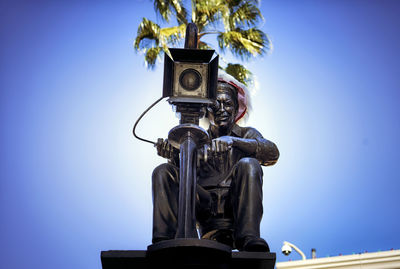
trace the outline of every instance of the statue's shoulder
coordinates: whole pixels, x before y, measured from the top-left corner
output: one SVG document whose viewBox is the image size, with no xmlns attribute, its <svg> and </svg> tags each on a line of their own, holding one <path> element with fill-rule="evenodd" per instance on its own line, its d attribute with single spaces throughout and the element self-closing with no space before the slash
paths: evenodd
<svg viewBox="0 0 400 269">
<path fill-rule="evenodd" d="M 236 124 L 235 124 L 232 130 L 232 131 L 236 136 L 244 138 L 251 138 L 262 137 L 261 133 L 256 129 L 253 127 L 247 126 L 243 127 Z"/>
</svg>

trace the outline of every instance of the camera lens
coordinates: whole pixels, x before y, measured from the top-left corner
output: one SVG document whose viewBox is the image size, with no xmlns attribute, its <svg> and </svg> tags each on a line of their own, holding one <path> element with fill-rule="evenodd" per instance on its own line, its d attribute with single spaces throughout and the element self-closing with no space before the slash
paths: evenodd
<svg viewBox="0 0 400 269">
<path fill-rule="evenodd" d="M 186 90 L 188 91 L 192 91 L 200 87 L 201 83 L 202 80 L 201 75 L 197 70 L 189 68 L 189 69 L 184 70 L 180 75 L 179 80 L 180 85 Z"/>
</svg>

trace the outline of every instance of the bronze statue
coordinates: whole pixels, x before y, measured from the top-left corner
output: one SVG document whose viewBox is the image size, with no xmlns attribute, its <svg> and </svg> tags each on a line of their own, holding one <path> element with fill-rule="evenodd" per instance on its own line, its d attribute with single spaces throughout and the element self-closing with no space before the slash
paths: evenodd
<svg viewBox="0 0 400 269">
<path fill-rule="evenodd" d="M 211 143 L 198 150 L 197 173 L 196 218 L 201 238 L 215 240 L 242 251 L 269 251 L 268 243 L 260 237 L 260 224 L 263 212 L 262 199 L 262 187 L 263 173 L 261 165 L 267 166 L 275 164 L 279 157 L 279 151 L 274 143 L 265 139 L 256 129 L 249 127 L 241 127 L 235 123 L 246 114 L 248 99 L 245 86 L 227 74 L 219 74 L 216 99 L 213 105 L 207 107 L 206 116 L 210 122 L 208 133 L 211 139 Z M 164 163 L 154 169 L 152 177 L 153 201 L 153 243 L 174 238 L 177 230 L 177 222 L 179 183 L 179 150 L 172 147 L 167 140 L 160 140 L 157 144 L 157 151 L 160 156 L 168 159 L 168 163 Z"/>
</svg>

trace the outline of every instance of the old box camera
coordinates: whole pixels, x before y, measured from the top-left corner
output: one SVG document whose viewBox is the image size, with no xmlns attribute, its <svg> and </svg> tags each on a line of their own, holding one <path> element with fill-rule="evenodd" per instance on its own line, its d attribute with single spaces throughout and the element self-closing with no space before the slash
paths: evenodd
<svg viewBox="0 0 400 269">
<path fill-rule="evenodd" d="M 169 50 L 172 58 L 165 53 L 164 68 L 163 97 L 169 97 L 168 101 L 172 104 L 188 103 L 207 104 L 211 103 L 215 98 L 216 93 L 218 69 L 218 55 L 216 55 L 214 50 L 184 49 L 171 48 Z"/>
</svg>

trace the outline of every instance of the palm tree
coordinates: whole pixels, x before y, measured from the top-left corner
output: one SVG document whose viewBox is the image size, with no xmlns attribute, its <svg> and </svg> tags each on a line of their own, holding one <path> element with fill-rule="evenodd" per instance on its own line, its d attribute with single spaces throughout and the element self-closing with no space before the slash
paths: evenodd
<svg viewBox="0 0 400 269">
<path fill-rule="evenodd" d="M 167 27 L 163 27 L 144 17 L 138 28 L 137 35 L 134 44 L 135 50 L 143 52 L 145 57 L 145 64 L 151 69 L 155 67 L 157 59 L 163 53 L 169 53 L 168 48 L 181 44 L 185 36 L 186 25 L 190 22 L 194 22 L 197 26 L 199 31 L 199 40 L 198 47 L 201 49 L 212 49 L 211 45 L 203 40 L 206 35 L 216 35 L 218 46 L 221 52 L 229 51 L 241 60 L 247 60 L 253 57 L 265 54 L 271 48 L 271 43 L 267 35 L 262 31 L 256 27 L 257 23 L 263 19 L 262 15 L 258 7 L 259 1 L 255 0 L 191 0 L 191 12 L 190 17 L 188 10 L 184 5 L 182 0 L 154 0 L 154 7 L 157 14 L 159 14 L 163 22 L 167 24 L 171 23 L 173 17 L 176 21 L 177 26 Z M 220 67 L 246 85 L 252 78 L 252 73 L 242 65 L 237 63 L 226 63 L 226 67 Z"/>
</svg>

